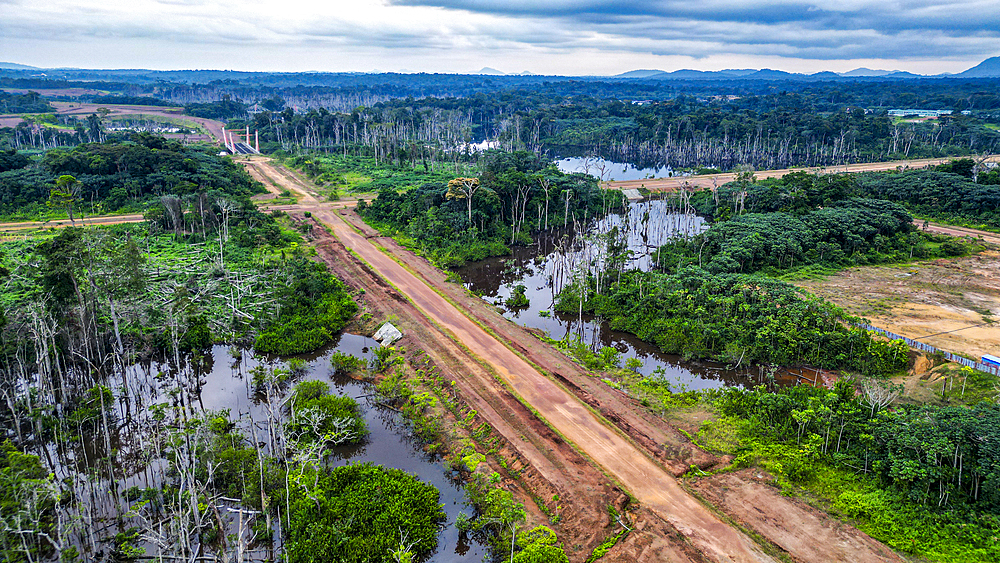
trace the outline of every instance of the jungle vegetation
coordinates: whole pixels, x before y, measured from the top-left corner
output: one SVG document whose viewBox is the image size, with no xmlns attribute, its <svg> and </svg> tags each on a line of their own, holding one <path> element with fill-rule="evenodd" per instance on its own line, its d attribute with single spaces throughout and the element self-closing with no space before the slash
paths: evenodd
<svg viewBox="0 0 1000 563">
<path fill-rule="evenodd" d="M 448 183 L 427 183 L 415 189 L 400 193 L 393 187 L 384 187 L 370 204 L 358 205 L 358 211 L 368 222 L 397 237 L 444 267 L 459 265 L 467 261 L 508 254 L 510 245 L 530 244 L 532 232 L 583 223 L 624 205 L 620 192 L 599 189 L 595 178 L 581 173 L 565 174 L 532 153 L 491 151 L 484 155 L 479 178 L 460 178 Z"/>
<path fill-rule="evenodd" d="M 41 155 L 29 158 L 20 153 L 7 153 L 0 161 L 0 214 L 9 218 L 30 219 L 49 216 L 57 212 L 65 213 L 71 205 L 78 213 L 97 214 L 113 212 L 146 212 L 164 197 L 195 199 L 201 194 L 215 198 L 244 199 L 263 190 L 238 166 L 228 159 L 218 157 L 213 150 L 189 147 L 148 133 L 134 133 L 129 140 L 85 144 L 69 149 L 50 150 Z M 53 189 L 69 195 L 55 208 L 48 204 Z M 72 179 L 57 187 L 57 181 L 64 177 Z"/>
<path fill-rule="evenodd" d="M 749 363 L 784 365 L 809 365 L 835 369 L 845 369 L 875 375 L 897 372 L 907 366 L 907 347 L 898 342 L 888 343 L 875 338 L 869 332 L 850 326 L 858 321 L 834 305 L 802 294 L 794 286 L 778 280 L 743 274 L 714 274 L 696 267 L 686 267 L 674 273 L 627 271 L 618 278 L 609 278 L 598 292 L 597 276 L 580 276 L 560 292 L 556 310 L 567 313 L 591 313 L 608 320 L 610 328 L 631 333 L 656 344 L 665 352 L 692 358 L 712 358 L 732 364 Z"/>
<path fill-rule="evenodd" d="M 931 169 L 852 174 L 833 174 L 817 175 L 804 172 L 793 172 L 780 178 L 754 179 L 751 171 L 747 171 L 740 180 L 722 185 L 716 191 L 704 190 L 692 195 L 690 203 L 701 215 L 723 219 L 739 214 L 781 212 L 800 215 L 833 205 L 843 206 L 846 200 L 861 198 L 884 200 L 903 207 L 913 214 L 938 220 L 964 222 L 1000 229 L 1000 170 L 987 168 L 980 159 L 962 158 Z"/>
<path fill-rule="evenodd" d="M 780 485 L 788 492 L 804 489 L 824 502 L 824 507 L 857 524 L 861 529 L 899 551 L 934 561 L 994 561 L 1000 554 L 1000 506 L 995 481 L 1000 478 L 1000 451 L 997 447 L 1000 407 L 989 400 L 969 406 L 891 405 L 900 391 L 887 382 L 869 379 L 853 382 L 844 378 L 831 389 L 801 386 L 777 390 L 729 388 L 708 397 L 719 417 L 704 424 L 698 434 L 699 443 L 711 449 L 735 455 L 734 467 L 762 466 L 776 476 Z"/>
</svg>

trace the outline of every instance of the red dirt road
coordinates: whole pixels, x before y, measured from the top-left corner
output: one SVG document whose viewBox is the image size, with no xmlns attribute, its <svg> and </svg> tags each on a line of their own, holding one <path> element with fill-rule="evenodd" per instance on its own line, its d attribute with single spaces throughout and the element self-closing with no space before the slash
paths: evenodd
<svg viewBox="0 0 1000 563">
<path fill-rule="evenodd" d="M 651 191 L 662 191 L 671 192 L 687 188 L 694 189 L 717 187 L 736 179 L 736 173 L 717 174 L 637 180 L 607 182 L 605 186 L 612 189 L 634 189 L 645 188 Z M 938 159 L 921 159 L 845 165 L 841 166 L 764 170 L 753 173 L 758 179 L 769 178 L 778 178 L 793 172 L 822 173 L 866 172 L 902 169 L 917 169 L 949 162 L 953 158 L 942 158 Z M 993 155 L 988 158 L 989 162 L 1000 162 L 1000 155 Z"/>
<path fill-rule="evenodd" d="M 691 544 L 710 560 L 720 562 L 769 562 L 774 560 L 760 549 L 750 538 L 723 522 L 681 488 L 671 474 L 654 462 L 639 448 L 603 422 L 573 395 L 540 373 L 532 366 L 473 322 L 440 295 L 346 224 L 334 211 L 319 209 L 313 212 L 315 217 L 330 226 L 343 244 L 358 254 L 438 325 L 490 366 L 503 381 L 557 431 L 613 476 L 645 506 L 679 530 Z"/>
<path fill-rule="evenodd" d="M 223 123 L 215 120 L 188 116 L 183 114 L 184 108 L 178 107 L 127 105 L 109 105 L 69 102 L 50 102 L 58 115 L 86 116 L 97 112 L 98 108 L 105 108 L 110 110 L 109 116 L 139 115 L 145 115 L 169 117 L 197 123 L 206 129 L 216 141 L 222 142 Z M 23 120 L 20 114 L 0 115 L 0 127 L 14 127 Z"/>
<path fill-rule="evenodd" d="M 75 219 L 75 226 L 86 226 L 107 225 L 125 223 L 136 223 L 146 220 L 142 214 L 127 215 L 97 216 L 93 217 L 79 218 Z M 12 232 L 46 228 L 58 228 L 72 225 L 69 219 L 42 222 L 35 221 L 12 223 L 0 223 L 0 232 Z"/>
<path fill-rule="evenodd" d="M 931 223 L 928 223 L 926 228 L 923 228 L 925 231 L 938 234 L 942 234 L 959 237 L 971 237 L 974 239 L 980 239 L 987 243 L 1000 245 L 1000 234 L 961 227 Z M 916 223 L 922 224 L 921 220 Z"/>
</svg>

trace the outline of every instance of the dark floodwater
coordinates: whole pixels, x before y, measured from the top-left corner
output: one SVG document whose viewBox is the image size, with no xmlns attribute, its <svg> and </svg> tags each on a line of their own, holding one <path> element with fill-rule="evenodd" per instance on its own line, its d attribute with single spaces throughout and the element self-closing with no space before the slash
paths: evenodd
<svg viewBox="0 0 1000 563">
<path fill-rule="evenodd" d="M 162 483 L 166 461 L 148 457 L 151 406 L 158 404 L 181 406 L 193 417 L 204 411 L 229 411 L 229 417 L 249 436 L 248 428 L 255 424 L 260 441 L 266 440 L 267 405 L 254 396 L 251 370 L 263 363 L 284 368 L 288 363 L 279 359 L 256 358 L 246 349 L 235 359 L 227 346 L 214 346 L 197 369 L 184 370 L 190 375 L 180 376 L 166 364 L 154 362 L 131 367 L 125 376 L 110 383 L 119 402 L 119 417 L 123 422 L 109 443 L 115 452 L 113 478 L 101 463 L 92 461 L 106 455 L 103 439 L 87 441 L 68 454 L 50 449 L 59 476 L 78 478 L 90 468 L 97 469 L 102 476 L 101 490 L 156 487 Z M 282 400 L 296 383 L 312 380 L 329 381 L 333 393 L 354 397 L 358 402 L 370 433 L 361 445 L 334 448 L 327 460 L 333 466 L 369 462 L 406 471 L 438 489 L 447 521 L 439 533 L 437 550 L 427 561 L 438 563 L 482 562 L 488 553 L 487 547 L 462 538 L 455 525 L 459 512 L 471 514 L 461 485 L 439 459 L 426 454 L 401 415 L 394 411 L 373 403 L 371 384 L 336 375 L 330 364 L 331 353 L 337 351 L 368 360 L 379 343 L 367 337 L 343 333 L 336 341 L 319 352 L 300 357 L 308 362 L 304 374 L 289 383 Z M 117 518 L 124 507 L 113 496 L 91 499 L 95 522 L 112 535 L 135 524 L 127 519 L 119 522 Z M 153 544 L 141 544 L 150 556 L 156 554 Z M 231 534 L 236 531 L 234 522 L 230 518 Z M 257 553 L 254 560 L 268 557 Z"/>
<path fill-rule="evenodd" d="M 440 490 L 440 500 L 448 518 L 438 537 L 438 549 L 428 561 L 438 563 L 482 562 L 488 551 L 484 546 L 464 539 L 454 525 L 460 511 L 472 516 L 472 510 L 465 505 L 464 489 L 440 460 L 425 453 L 419 441 L 412 435 L 404 418 L 397 412 L 374 404 L 370 395 L 375 390 L 371 384 L 336 375 L 330 364 L 330 358 L 334 350 L 368 360 L 379 343 L 370 338 L 352 334 L 342 334 L 337 341 L 319 353 L 301 357 L 309 362 L 306 374 L 296 381 L 320 380 L 329 382 L 333 393 L 354 397 L 358 402 L 370 433 L 361 445 L 337 447 L 331 452 L 330 465 L 340 466 L 352 463 L 369 462 L 406 471 Z M 245 374 L 258 362 L 245 354 L 241 369 L 232 369 L 233 362 L 225 347 L 217 346 L 213 351 L 218 367 L 207 378 L 201 393 L 202 404 L 208 409 L 229 408 L 233 418 L 251 413 L 257 421 L 266 417 L 262 406 L 253 401 Z"/>
<path fill-rule="evenodd" d="M 458 271 L 468 288 L 499 308 L 506 317 L 524 326 L 542 330 L 555 339 L 581 337 L 595 352 L 603 347 L 613 347 L 622 354 L 622 366 L 629 357 L 642 361 L 639 373 L 665 379 L 676 390 L 699 390 L 732 385 L 755 385 L 764 381 L 764 374 L 758 366 L 746 366 L 738 369 L 712 362 L 683 360 L 678 356 L 668 354 L 630 334 L 612 330 L 591 316 L 566 315 L 554 312 L 555 297 L 568 275 L 569 264 L 582 265 L 601 258 L 593 243 L 585 243 L 570 229 L 540 233 L 533 246 L 516 247 L 511 257 L 493 258 L 467 265 Z M 708 227 L 700 217 L 676 213 L 676 203 L 649 200 L 630 204 L 627 212 L 612 215 L 588 228 L 588 234 L 606 232 L 615 226 L 627 236 L 628 249 L 633 252 L 629 267 L 647 270 L 651 267 L 651 253 L 672 237 L 698 233 Z M 509 309 L 503 304 L 518 284 L 525 286 L 530 305 L 520 309 Z"/>
<path fill-rule="evenodd" d="M 581 172 L 590 174 L 596 177 L 601 177 L 600 166 L 604 167 L 604 180 L 614 180 L 618 181 L 639 180 L 650 178 L 660 178 L 673 176 L 674 172 L 669 166 L 652 168 L 637 168 L 633 164 L 616 162 L 598 158 L 576 157 L 566 157 L 556 161 L 558 168 L 565 173 Z"/>
</svg>

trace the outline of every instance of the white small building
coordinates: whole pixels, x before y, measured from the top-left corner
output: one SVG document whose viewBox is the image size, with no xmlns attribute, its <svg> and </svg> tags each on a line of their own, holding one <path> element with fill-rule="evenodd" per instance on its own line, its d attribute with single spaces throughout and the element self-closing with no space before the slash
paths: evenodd
<svg viewBox="0 0 1000 563">
<path fill-rule="evenodd" d="M 888 111 L 888 115 L 892 117 L 899 117 L 914 116 L 924 118 L 929 117 L 936 118 L 945 115 L 949 115 L 953 113 L 953 110 L 938 110 L 916 109 L 892 109 Z"/>
</svg>

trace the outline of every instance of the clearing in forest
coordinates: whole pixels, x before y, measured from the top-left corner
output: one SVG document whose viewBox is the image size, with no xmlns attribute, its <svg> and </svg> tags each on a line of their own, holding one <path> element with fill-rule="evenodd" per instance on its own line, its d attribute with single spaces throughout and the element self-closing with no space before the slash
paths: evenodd
<svg viewBox="0 0 1000 563">
<path fill-rule="evenodd" d="M 990 250 L 975 256 L 892 266 L 873 266 L 849 268 L 822 279 L 801 280 L 794 283 L 814 294 L 837 304 L 852 313 L 871 320 L 871 324 L 951 352 L 978 358 L 987 353 L 997 355 L 1000 350 L 1000 251 Z"/>
</svg>

